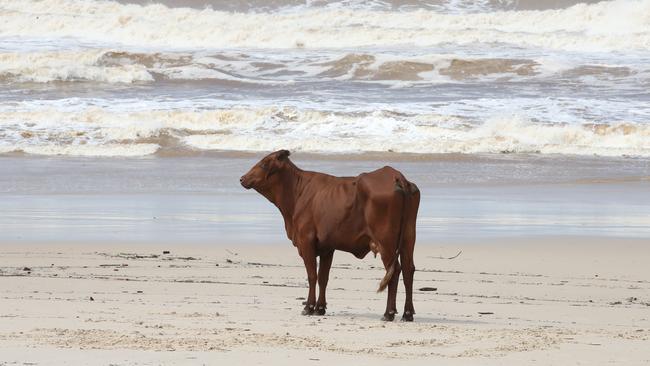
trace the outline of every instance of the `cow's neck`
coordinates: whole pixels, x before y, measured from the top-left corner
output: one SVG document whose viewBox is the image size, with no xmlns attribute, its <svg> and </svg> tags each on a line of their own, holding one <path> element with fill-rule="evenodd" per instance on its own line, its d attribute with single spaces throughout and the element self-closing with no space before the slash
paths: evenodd
<svg viewBox="0 0 650 366">
<path fill-rule="evenodd" d="M 289 237 L 292 238 L 292 219 L 294 214 L 297 198 L 302 190 L 304 172 L 293 164 L 289 162 L 279 173 L 282 184 L 277 186 L 271 191 L 267 197 L 280 211 L 285 222 L 285 228 Z"/>
</svg>

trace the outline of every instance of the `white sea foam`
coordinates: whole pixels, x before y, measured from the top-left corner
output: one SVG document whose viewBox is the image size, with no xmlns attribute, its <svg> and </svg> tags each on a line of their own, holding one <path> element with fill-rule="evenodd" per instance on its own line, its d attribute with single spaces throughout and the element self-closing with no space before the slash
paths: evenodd
<svg viewBox="0 0 650 366">
<path fill-rule="evenodd" d="M 355 53 L 340 51 L 315 52 L 297 55 L 280 55 L 276 53 L 206 52 L 132 52 L 115 49 L 92 49 L 82 48 L 55 51 L 5 52 L 0 51 L 0 81 L 43 83 L 57 81 L 75 82 L 85 81 L 117 83 L 153 82 L 160 79 L 173 80 L 219 80 L 258 84 L 284 84 L 298 81 L 347 80 L 389 84 L 393 86 L 406 86 L 480 80 L 484 82 L 515 79 L 553 77 L 574 69 L 597 78 L 628 77 L 649 79 L 643 58 L 632 59 L 615 64 L 609 64 L 608 60 L 598 59 L 584 65 L 585 60 L 543 56 L 529 58 L 507 57 L 481 57 L 446 53 L 396 54 L 391 52 Z M 577 71 L 573 77 L 581 77 Z"/>
<path fill-rule="evenodd" d="M 565 50 L 647 50 L 650 46 L 650 0 L 615 0 L 586 5 L 580 4 L 565 9 L 538 11 L 515 11 L 461 14 L 443 14 L 433 10 L 399 11 L 378 11 L 359 9 L 313 9 L 308 7 L 301 11 L 265 13 L 230 13 L 208 9 L 170 8 L 156 4 L 144 6 L 124 5 L 109 1 L 71 0 L 0 0 L 0 11 L 3 16 L 3 25 L 0 29 L 0 37 L 39 37 L 45 34 L 51 37 L 69 37 L 112 44 L 124 44 L 147 47 L 192 48 L 309 48 L 414 45 L 420 46 L 452 42 L 458 44 L 499 42 L 528 47 L 540 47 Z"/>
<path fill-rule="evenodd" d="M 95 145 L 62 145 L 54 144 L 32 145 L 25 144 L 12 147 L 12 151 L 18 151 L 29 154 L 38 155 L 60 155 L 77 156 L 100 157 L 113 157 L 117 156 L 124 157 L 133 157 L 150 155 L 155 153 L 160 147 L 156 144 L 136 143 L 138 144 L 117 144 Z"/>
<path fill-rule="evenodd" d="M 368 116 L 364 118 L 344 118 L 336 116 L 328 116 L 329 122 L 317 121 L 306 122 L 284 133 L 278 133 L 275 127 L 267 129 L 257 127 L 254 131 L 246 129 L 227 135 L 191 135 L 182 140 L 190 146 L 202 149 L 268 151 L 283 148 L 305 151 L 332 153 L 353 153 L 371 151 L 381 152 L 416 153 L 530 153 L 620 156 L 626 155 L 639 156 L 650 156 L 650 128 L 631 124 L 599 125 L 544 125 L 517 118 L 496 118 L 476 127 L 447 126 L 447 116 L 426 116 L 422 124 L 395 118 L 376 116 Z"/>
<path fill-rule="evenodd" d="M 131 156 L 152 154 L 162 147 L 208 150 L 266 151 L 282 148 L 303 151 L 333 153 L 384 152 L 388 151 L 408 153 L 536 153 L 619 156 L 650 156 L 650 126 L 619 121 L 608 124 L 554 124 L 534 122 L 517 116 L 493 117 L 480 124 L 471 124 L 456 116 L 433 114 L 407 114 L 384 111 L 352 114 L 290 108 L 240 108 L 199 111 L 187 110 L 151 110 L 140 112 L 118 112 L 98 107 L 79 110 L 62 111 L 44 108 L 38 111 L 6 111 L 0 114 L 0 150 L 44 154 Z"/>
<path fill-rule="evenodd" d="M 440 1 L 445 9 L 420 2 L 415 6 L 392 6 L 407 2 L 337 2 L 250 9 L 240 14 L 210 9 L 169 8 L 158 4 L 143 6 L 100 0 L 0 0 L 0 82 L 4 85 L 0 107 L 0 153 L 15 151 L 37 154 L 126 156 L 151 154 L 162 149 L 233 150 L 267 151 L 279 148 L 328 153 L 387 151 L 418 153 L 469 153 L 506 152 L 650 156 L 650 107 L 644 87 L 650 78 L 646 60 L 650 57 L 650 0 L 615 0 L 544 11 L 493 11 L 518 7 L 481 0 L 475 7 L 466 0 Z"/>
<path fill-rule="evenodd" d="M 277 4 L 277 10 L 285 12 L 289 12 L 302 11 L 306 9 L 312 8 L 368 10 L 374 10 L 391 11 L 425 9 L 431 10 L 442 13 L 449 13 L 456 14 L 484 12 L 514 8 L 517 2 L 514 0 L 460 0 L 436 1 L 422 0 L 411 1 L 361 0 L 331 0 L 325 1 L 315 0 L 306 0 L 304 4 L 297 5 L 293 2 L 289 1 L 283 6 L 281 1 L 275 1 L 266 4 Z M 273 7 L 265 6 L 251 2 L 246 2 L 251 5 L 251 10 L 256 11 L 262 10 L 266 11 L 275 9 Z M 219 10 L 221 3 L 209 3 L 216 5 Z"/>
<path fill-rule="evenodd" d="M 15 82 L 40 82 L 63 81 L 92 81 L 116 83 L 130 83 L 138 81 L 153 81 L 153 78 L 144 65 L 138 64 L 117 65 L 113 66 L 103 65 L 100 62 L 102 55 L 106 52 L 98 50 L 87 50 L 83 51 L 64 51 L 19 53 L 15 52 L 5 53 L 0 53 L 0 80 L 7 80 Z"/>
</svg>

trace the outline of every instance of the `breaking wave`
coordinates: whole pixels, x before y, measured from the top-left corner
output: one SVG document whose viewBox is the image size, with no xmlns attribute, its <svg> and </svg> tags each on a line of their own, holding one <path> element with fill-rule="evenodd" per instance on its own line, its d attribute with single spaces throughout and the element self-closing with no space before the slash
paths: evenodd
<svg viewBox="0 0 650 366">
<path fill-rule="evenodd" d="M 0 114 L 0 152 L 20 152 L 49 155 L 139 156 L 167 150 L 182 151 L 226 150 L 247 151 L 267 151 L 283 148 L 301 151 L 327 153 L 389 152 L 402 153 L 528 153 L 618 156 L 650 156 L 650 126 L 624 122 L 571 124 L 535 122 L 514 116 L 492 118 L 480 124 L 475 124 L 454 116 L 433 114 L 408 114 L 389 111 L 347 113 L 289 108 L 240 108 L 199 111 L 185 110 L 152 110 L 141 112 L 118 112 L 96 107 L 66 111 L 43 108 L 37 111 L 6 111 Z"/>
<path fill-rule="evenodd" d="M 489 57 L 481 58 L 442 54 L 428 54 L 413 56 L 400 56 L 388 54 L 353 53 L 316 53 L 296 58 L 286 57 L 282 60 L 273 60 L 266 54 L 234 52 L 133 52 L 108 49 L 85 49 L 36 52 L 0 52 L 0 81 L 18 83 L 77 82 L 123 83 L 148 83 L 167 80 L 222 80 L 241 83 L 262 84 L 290 83 L 298 81 L 344 80 L 387 83 L 396 82 L 410 82 L 404 85 L 498 79 L 504 81 L 517 78 L 555 76 L 577 79 L 586 76 L 613 78 L 641 77 L 650 79 L 650 75 L 641 76 L 637 66 L 615 66 L 599 64 L 576 65 L 570 64 L 548 68 L 543 60 Z"/>
<path fill-rule="evenodd" d="M 646 89 L 650 79 L 650 0 L 614 0 L 595 3 L 550 7 L 533 0 L 392 0 L 274 1 L 226 2 L 214 0 L 119 0 L 0 0 L 0 153 L 19 152 L 50 155 L 129 156 L 213 150 L 266 151 L 281 148 L 324 153 L 390 152 L 417 153 L 524 153 L 626 156 L 650 156 L 650 111 Z"/>
<path fill-rule="evenodd" d="M 650 0 L 617 0 L 588 4 L 578 4 L 568 8 L 537 11 L 499 11 L 453 14 L 422 8 L 410 11 L 394 11 L 337 7 L 314 8 L 310 7 L 288 12 L 236 13 L 210 9 L 170 8 L 160 4 L 140 5 L 126 5 L 111 1 L 69 0 L 0 0 L 0 12 L 3 17 L 3 25 L 0 29 L 0 37 L 42 37 L 73 38 L 114 45 L 118 44 L 145 47 L 164 47 L 177 49 L 200 48 L 205 49 L 228 48 L 351 48 L 367 46 L 377 47 L 403 45 L 426 46 L 445 43 L 465 44 L 480 43 L 506 43 L 519 46 L 567 50 L 647 50 L 650 46 Z"/>
</svg>

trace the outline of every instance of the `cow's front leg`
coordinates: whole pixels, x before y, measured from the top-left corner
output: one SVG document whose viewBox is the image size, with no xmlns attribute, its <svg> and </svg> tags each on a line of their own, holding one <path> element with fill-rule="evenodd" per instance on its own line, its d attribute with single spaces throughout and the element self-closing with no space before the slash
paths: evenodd
<svg viewBox="0 0 650 366">
<path fill-rule="evenodd" d="M 326 289 L 328 281 L 330 269 L 331 268 L 334 251 L 333 250 L 321 254 L 320 259 L 318 273 L 318 277 L 319 295 L 318 300 L 316 304 L 316 315 L 325 315 L 327 302 L 326 301 Z"/>
<path fill-rule="evenodd" d="M 302 310 L 302 315 L 311 315 L 315 312 L 316 299 L 315 288 L 316 290 L 317 273 L 316 254 L 314 248 L 310 246 L 301 251 L 301 255 L 303 259 L 307 273 L 307 275 L 309 286 L 309 291 L 308 295 L 307 302 L 303 311 Z"/>
</svg>

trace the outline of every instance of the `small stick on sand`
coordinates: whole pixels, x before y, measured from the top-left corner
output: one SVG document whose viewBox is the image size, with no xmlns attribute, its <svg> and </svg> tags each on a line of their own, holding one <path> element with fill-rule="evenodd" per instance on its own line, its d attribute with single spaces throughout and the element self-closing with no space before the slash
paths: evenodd
<svg viewBox="0 0 650 366">
<path fill-rule="evenodd" d="M 462 250 L 455 255 L 451 257 L 433 256 L 428 256 L 428 258 L 441 259 L 449 260 L 457 258 L 462 252 Z"/>
</svg>

